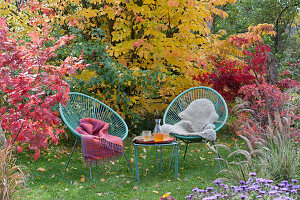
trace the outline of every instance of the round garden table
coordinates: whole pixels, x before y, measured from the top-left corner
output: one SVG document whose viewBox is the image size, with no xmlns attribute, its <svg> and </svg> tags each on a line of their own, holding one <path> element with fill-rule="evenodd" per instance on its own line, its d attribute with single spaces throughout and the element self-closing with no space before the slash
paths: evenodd
<svg viewBox="0 0 300 200">
<path fill-rule="evenodd" d="M 136 171 L 137 181 L 139 181 L 139 177 L 138 160 L 138 147 L 141 146 L 147 147 L 151 146 L 155 146 L 156 148 L 156 157 L 157 171 L 160 172 L 158 171 L 162 172 L 162 147 L 167 146 L 173 146 L 173 148 L 169 166 L 169 170 L 170 170 L 173 156 L 175 156 L 175 179 L 177 179 L 178 175 L 178 143 L 175 139 L 170 137 L 168 141 L 156 142 L 152 141 L 146 142 L 140 141 L 138 140 L 134 141 L 134 145 L 135 163 Z M 157 148 L 160 147 L 160 170 L 159 167 L 159 161 Z M 175 155 L 174 153 L 175 151 Z"/>
</svg>

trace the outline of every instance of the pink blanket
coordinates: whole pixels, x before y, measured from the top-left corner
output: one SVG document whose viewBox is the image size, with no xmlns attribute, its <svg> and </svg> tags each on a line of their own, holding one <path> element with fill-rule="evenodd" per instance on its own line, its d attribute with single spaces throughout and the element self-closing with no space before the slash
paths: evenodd
<svg viewBox="0 0 300 200">
<path fill-rule="evenodd" d="M 97 119 L 85 118 L 80 120 L 79 126 L 75 129 L 81 136 L 81 140 L 82 152 L 84 160 L 89 162 L 96 163 L 102 163 L 103 161 L 107 161 L 112 160 L 119 157 L 123 154 L 123 142 L 121 138 L 116 136 L 110 135 L 108 133 L 109 124 Z"/>
</svg>

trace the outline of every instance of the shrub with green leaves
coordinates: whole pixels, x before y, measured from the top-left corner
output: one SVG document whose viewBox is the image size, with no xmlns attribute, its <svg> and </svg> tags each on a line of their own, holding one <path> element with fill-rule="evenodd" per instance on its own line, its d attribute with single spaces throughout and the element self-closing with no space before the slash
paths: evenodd
<svg viewBox="0 0 300 200">
<path fill-rule="evenodd" d="M 71 54 L 72 56 L 76 56 L 83 52 L 84 56 L 84 61 L 88 65 L 84 71 L 77 76 L 69 77 L 68 81 L 71 86 L 71 91 L 75 91 L 87 94 L 96 98 L 103 102 L 113 109 L 125 119 L 130 129 L 139 134 L 141 124 L 145 125 L 150 123 L 143 123 L 143 119 L 148 115 L 158 109 L 161 109 L 156 102 L 159 96 L 158 90 L 159 84 L 159 79 L 162 79 L 163 75 L 157 70 L 156 72 L 144 69 L 132 69 L 117 62 L 108 55 L 107 50 L 110 46 L 104 42 L 105 40 L 104 32 L 99 28 L 93 30 L 93 39 L 86 39 L 81 31 L 77 29 L 73 29 L 74 33 L 78 36 L 69 49 L 64 49 L 58 53 L 62 58 L 66 54 Z"/>
</svg>

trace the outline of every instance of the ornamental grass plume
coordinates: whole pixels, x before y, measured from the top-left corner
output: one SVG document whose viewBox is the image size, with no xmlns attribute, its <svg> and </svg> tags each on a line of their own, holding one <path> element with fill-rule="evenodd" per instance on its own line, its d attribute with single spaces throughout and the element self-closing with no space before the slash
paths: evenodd
<svg viewBox="0 0 300 200">
<path fill-rule="evenodd" d="M 300 157 L 298 152 L 299 144 L 295 139 L 295 133 L 299 132 L 298 127 L 292 127 L 291 118 L 289 117 L 280 117 L 279 113 L 275 113 L 273 121 L 269 115 L 268 120 L 266 127 L 254 120 L 254 118 L 250 119 L 241 126 L 244 135 L 239 135 L 246 143 L 247 147 L 241 147 L 233 152 L 231 152 L 227 158 L 219 159 L 226 164 L 226 168 L 219 173 L 230 182 L 235 184 L 242 180 L 246 182 L 249 178 L 248 174 L 251 172 L 256 172 L 261 178 L 271 179 L 276 182 L 279 182 L 283 180 L 299 179 L 299 175 L 300 163 L 299 159 Z M 224 147 L 230 151 L 229 147 L 222 145 L 214 145 L 218 147 Z M 211 150 L 215 150 L 212 146 Z"/>
<path fill-rule="evenodd" d="M 23 193 L 26 186 L 26 176 L 24 172 L 27 169 L 23 166 L 21 166 L 16 164 L 16 160 L 13 155 L 13 149 L 11 145 L 6 145 L 5 146 L 6 142 L 5 136 L 3 132 L 1 133 L 0 131 L 0 145 L 1 143 L 0 150 L 0 199 L 2 200 L 6 200 L 13 199 L 22 191 Z"/>
<path fill-rule="evenodd" d="M 232 200 L 241 199 L 245 199 L 250 200 L 254 199 L 277 200 L 282 199 L 291 200 L 295 200 L 299 197 L 298 193 L 300 189 L 300 185 L 297 185 L 298 181 L 297 179 L 293 179 L 289 182 L 290 181 L 284 180 L 278 184 L 274 184 L 274 181 L 272 180 L 256 177 L 256 173 L 249 173 L 249 178 L 246 182 L 241 180 L 239 184 L 235 185 L 229 185 L 225 184 L 219 179 L 214 182 L 216 186 L 214 187 L 209 187 L 205 189 L 194 188 L 192 193 L 184 198 L 190 200 L 198 200 L 202 199 L 202 200 L 225 199 L 234 199 Z"/>
</svg>

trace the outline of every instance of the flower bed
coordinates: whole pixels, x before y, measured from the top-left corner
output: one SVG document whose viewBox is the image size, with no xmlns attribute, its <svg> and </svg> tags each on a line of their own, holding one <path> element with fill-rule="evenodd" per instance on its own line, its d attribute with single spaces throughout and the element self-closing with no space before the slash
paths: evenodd
<svg viewBox="0 0 300 200">
<path fill-rule="evenodd" d="M 216 187 L 209 187 L 205 189 L 198 189 L 196 186 L 193 190 L 193 193 L 185 197 L 186 199 L 191 200 L 196 200 L 200 199 L 204 200 L 223 199 L 271 199 L 276 200 L 283 199 L 290 200 L 299 198 L 300 185 L 296 185 L 299 180 L 292 179 L 290 184 L 287 180 L 284 180 L 280 183 L 276 185 L 273 185 L 273 180 L 269 180 L 261 178 L 257 178 L 255 173 L 250 173 L 250 177 L 247 182 L 243 181 L 244 180 L 240 181 L 240 185 L 236 186 L 223 184 L 221 180 L 219 179 L 215 181 Z"/>
</svg>

